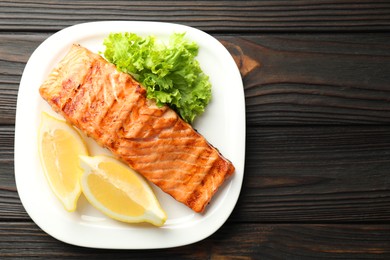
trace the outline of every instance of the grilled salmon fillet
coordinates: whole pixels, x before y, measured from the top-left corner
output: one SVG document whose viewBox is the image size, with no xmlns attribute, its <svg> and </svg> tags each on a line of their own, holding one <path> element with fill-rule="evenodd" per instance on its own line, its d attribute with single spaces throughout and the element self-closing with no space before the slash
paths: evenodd
<svg viewBox="0 0 390 260">
<path fill-rule="evenodd" d="M 185 122 L 168 106 L 158 107 L 154 101 L 146 98 L 146 90 L 134 79 L 130 75 L 118 71 L 114 65 L 108 62 L 100 56 L 79 45 L 73 45 L 66 55 L 53 70 L 39 89 L 41 95 L 51 106 L 54 110 L 66 118 L 66 120 L 94 139 L 100 145 L 111 150 L 114 155 L 178 201 L 183 203 L 196 212 L 202 212 L 224 180 L 232 174 L 235 169 L 232 163 L 226 159 L 196 131 L 189 124 Z"/>
</svg>

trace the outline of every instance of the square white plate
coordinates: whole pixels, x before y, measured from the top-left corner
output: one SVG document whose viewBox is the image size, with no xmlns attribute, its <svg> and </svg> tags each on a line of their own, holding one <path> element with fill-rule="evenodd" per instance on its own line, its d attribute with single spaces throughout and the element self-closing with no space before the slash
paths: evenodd
<svg viewBox="0 0 390 260">
<path fill-rule="evenodd" d="M 194 243 L 211 235 L 227 220 L 237 202 L 242 185 L 245 154 L 245 105 L 243 87 L 240 74 L 234 61 L 229 53 L 219 41 L 202 31 L 186 26 L 175 24 L 151 22 L 136 22 L 110 21 L 108 22 L 96 22 L 81 24 L 66 28 L 56 33 L 43 42 L 32 54 L 24 70 L 20 85 L 17 103 L 15 138 L 15 175 L 17 188 L 21 201 L 27 212 L 36 224 L 48 234 L 64 242 L 80 246 L 99 248 L 135 249 L 168 248 Z M 149 224 L 126 224 L 115 221 L 102 214 L 89 205 L 84 197 L 80 197 L 77 210 L 71 213 L 67 212 L 50 190 L 45 178 L 39 161 L 37 144 L 38 128 L 42 110 L 56 115 L 39 95 L 38 89 L 52 69 L 62 58 L 73 43 L 78 43 L 94 52 L 104 51 L 103 40 L 110 32 L 133 32 L 143 36 L 152 35 L 165 41 L 174 32 L 186 32 L 186 37 L 198 43 L 199 47 L 198 59 L 203 70 L 210 78 L 212 85 L 212 100 L 205 113 L 196 120 L 194 127 L 227 158 L 234 164 L 236 170 L 232 177 L 225 182 L 202 214 L 195 213 L 154 186 L 155 193 L 168 216 L 166 223 L 163 227 L 155 227 Z M 97 146 L 93 140 L 86 141 L 92 154 L 106 152 Z"/>
</svg>

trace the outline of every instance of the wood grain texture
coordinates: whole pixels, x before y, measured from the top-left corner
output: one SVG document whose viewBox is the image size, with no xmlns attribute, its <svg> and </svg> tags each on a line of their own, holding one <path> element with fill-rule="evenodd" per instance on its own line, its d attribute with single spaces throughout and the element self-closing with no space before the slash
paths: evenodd
<svg viewBox="0 0 390 260">
<path fill-rule="evenodd" d="M 111 1 L 107 2 L 87 1 L 63 1 L 57 0 L 36 2 L 27 0 L 9 1 L 0 1 L 0 31 L 55 31 L 74 24 L 99 20 L 112 20 L 159 21 L 181 23 L 211 32 L 224 32 L 295 31 L 359 31 L 364 30 L 381 31 L 390 29 L 390 3 L 386 1 L 355 0 L 331 1 L 322 0 L 318 1 L 198 1 L 194 2 L 184 1 Z"/>
<path fill-rule="evenodd" d="M 8 125 L 4 126 L 0 126 L 0 148 L 1 146 L 0 153 L 0 162 L 9 163 L 13 163 L 14 147 L 14 131 L 15 127 L 11 125 Z"/>
<path fill-rule="evenodd" d="M 390 225 L 369 225 L 365 226 L 355 225 L 335 225 L 301 224 L 297 225 L 283 224 L 249 224 L 244 226 L 236 224 L 226 225 L 206 240 L 191 245 L 168 249 L 146 250 L 103 250 L 77 247 L 60 242 L 42 232 L 36 225 L 28 222 L 21 223 L 16 222 L 0 223 L 0 256 L 5 257 L 20 257 L 24 258 L 31 257 L 50 258 L 57 257 L 69 259 L 105 259 L 109 258 L 116 259 L 127 259 L 131 258 L 140 259 L 155 259 L 158 255 L 158 259 L 300 259 L 326 259 L 330 258 L 345 259 L 385 259 L 390 257 L 390 239 L 388 235 L 390 231 Z M 241 247 L 234 247 L 237 243 Z M 360 246 L 367 243 L 365 247 Z"/>
<path fill-rule="evenodd" d="M 282 34 L 273 35 L 239 36 L 216 35 L 217 39 L 225 45 L 235 59 L 242 75 L 245 88 L 247 119 L 248 125 L 300 125 L 369 124 L 390 124 L 390 80 L 388 76 L 390 72 L 390 36 L 386 34 L 353 34 L 339 35 L 317 34 L 304 35 Z M 49 34 L 16 35 L 6 34 L 0 36 L 0 124 L 14 124 L 16 105 L 16 95 L 18 90 L 20 78 L 26 62 L 33 51 Z"/>
<path fill-rule="evenodd" d="M 15 183 L 14 170 L 14 131 L 15 127 L 10 125 L 2 126 L 0 124 L 0 221 L 19 220 L 28 220 L 29 218 L 22 205 L 18 195 Z M 1 252 L 1 246 L 0 249 Z"/>
<path fill-rule="evenodd" d="M 221 38 L 222 42 L 229 50 L 235 59 L 242 73 L 245 89 L 247 117 L 247 124 L 252 125 L 351 124 L 390 124 L 390 80 L 388 76 L 390 71 L 390 37 L 383 35 L 314 35 L 274 35 Z M 375 37 L 375 43 L 365 38 Z"/>
<path fill-rule="evenodd" d="M 389 126 L 378 127 L 374 126 L 316 127 L 300 127 L 250 127 L 247 132 L 247 139 L 246 162 L 244 184 L 237 208 L 234 212 L 232 219 L 245 219 L 250 221 L 269 222 L 349 222 L 390 221 L 390 215 L 390 131 Z"/>
<path fill-rule="evenodd" d="M 16 111 L 16 103 L 20 80 L 25 66 L 29 58 L 33 52 L 48 36 L 48 34 L 0 34 L 0 124 L 14 124 Z"/>
<path fill-rule="evenodd" d="M 390 2 L 384 0 L 250 1 L 60 1 L 0 0 L 0 258 L 87 259 L 291 259 L 390 259 L 390 73 Z M 101 250 L 68 245 L 51 237 L 34 224 L 23 208 L 16 189 L 14 171 L 14 138 L 16 102 L 20 79 L 26 62 L 36 47 L 53 33 L 68 26 L 99 20 L 163 21 L 189 25 L 210 33 L 223 43 L 235 59 L 243 78 L 246 102 L 247 136 L 244 181 L 239 201 L 227 222 L 213 236 L 194 244 L 165 250 Z"/>
</svg>

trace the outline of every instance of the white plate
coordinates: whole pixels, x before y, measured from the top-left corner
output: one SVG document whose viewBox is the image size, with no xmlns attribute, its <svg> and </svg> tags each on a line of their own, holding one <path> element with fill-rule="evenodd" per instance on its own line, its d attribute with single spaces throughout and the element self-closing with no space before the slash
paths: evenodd
<svg viewBox="0 0 390 260">
<path fill-rule="evenodd" d="M 17 103 L 15 138 L 15 174 L 17 189 L 23 205 L 30 216 L 39 227 L 53 237 L 67 243 L 81 246 L 99 248 L 136 249 L 164 248 L 185 245 L 199 241 L 214 233 L 229 217 L 237 201 L 242 186 L 245 152 L 245 108 L 243 87 L 240 74 L 229 52 L 214 38 L 199 30 L 184 25 L 150 22 L 111 22 L 95 22 L 76 25 L 57 32 L 42 43 L 31 56 L 24 70 L 20 85 Z M 51 191 L 43 174 L 37 151 L 37 135 L 41 112 L 45 111 L 54 114 L 51 109 L 39 95 L 38 89 L 51 70 L 61 59 L 73 43 L 78 43 L 94 52 L 103 51 L 102 41 L 111 32 L 126 32 L 132 32 L 142 35 L 153 35 L 164 40 L 173 32 L 185 32 L 188 38 L 198 43 L 200 48 L 198 59 L 204 72 L 209 75 L 212 86 L 212 100 L 205 112 L 195 123 L 194 127 L 227 158 L 235 165 L 236 170 L 233 176 L 221 187 L 203 214 L 197 214 L 153 186 L 157 196 L 168 217 L 166 224 L 160 228 L 147 224 L 125 224 L 110 219 L 100 213 L 87 203 L 83 196 L 79 199 L 78 209 L 72 213 L 66 212 Z M 88 144 L 96 154 L 103 152 L 93 141 L 89 140 Z"/>
</svg>

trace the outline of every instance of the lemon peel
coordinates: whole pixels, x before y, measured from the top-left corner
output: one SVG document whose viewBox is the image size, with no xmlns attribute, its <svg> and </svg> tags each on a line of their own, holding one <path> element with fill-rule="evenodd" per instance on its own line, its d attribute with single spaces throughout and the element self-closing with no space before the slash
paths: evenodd
<svg viewBox="0 0 390 260">
<path fill-rule="evenodd" d="M 97 156 L 79 156 L 84 173 L 81 178 L 81 185 L 83 193 L 91 205 L 106 215 L 119 221 L 130 223 L 148 222 L 156 226 L 162 226 L 165 222 L 167 218 L 166 214 L 160 205 L 152 189 L 143 177 L 126 165 L 112 157 L 103 155 Z"/>
</svg>

